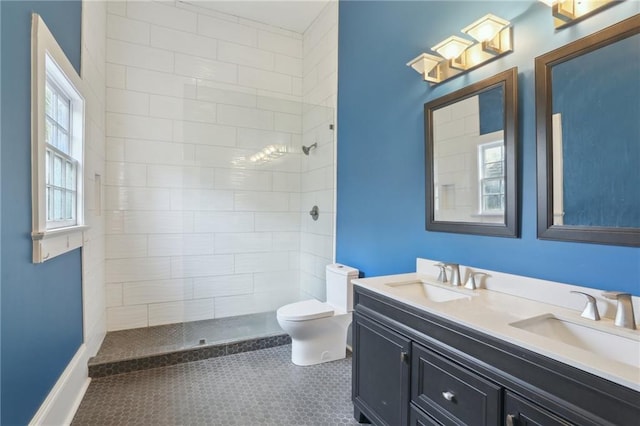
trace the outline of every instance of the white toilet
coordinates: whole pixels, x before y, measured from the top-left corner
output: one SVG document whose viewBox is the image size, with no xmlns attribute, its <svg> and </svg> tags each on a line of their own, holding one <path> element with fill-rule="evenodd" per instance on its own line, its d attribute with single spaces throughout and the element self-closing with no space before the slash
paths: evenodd
<svg viewBox="0 0 640 426">
<path fill-rule="evenodd" d="M 359 273 L 357 269 L 338 264 L 331 264 L 326 266 L 326 289 L 327 303 L 312 299 L 281 306 L 277 311 L 277 319 L 280 326 L 292 338 L 292 362 L 297 365 L 306 366 L 345 358 L 347 331 L 352 320 L 353 300 L 353 288 L 352 279 L 357 278 Z"/>
</svg>

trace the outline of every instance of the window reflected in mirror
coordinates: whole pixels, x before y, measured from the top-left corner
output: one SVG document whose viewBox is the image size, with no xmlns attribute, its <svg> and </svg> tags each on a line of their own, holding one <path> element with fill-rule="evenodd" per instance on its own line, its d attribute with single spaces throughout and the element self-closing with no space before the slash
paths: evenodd
<svg viewBox="0 0 640 426">
<path fill-rule="evenodd" d="M 502 222 L 504 219 L 504 203 L 505 197 L 504 186 L 504 143 L 501 131 L 499 134 L 499 140 L 479 145 L 478 149 L 479 169 L 479 174 L 478 178 L 480 197 L 480 208 L 479 215 L 495 215 L 500 217 Z"/>
</svg>

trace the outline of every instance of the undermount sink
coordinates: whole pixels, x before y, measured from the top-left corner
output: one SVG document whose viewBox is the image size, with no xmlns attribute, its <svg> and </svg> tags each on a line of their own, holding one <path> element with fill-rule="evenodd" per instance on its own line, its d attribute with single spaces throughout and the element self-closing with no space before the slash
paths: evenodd
<svg viewBox="0 0 640 426">
<path fill-rule="evenodd" d="M 636 368 L 640 368 L 640 333 L 635 331 L 623 329 L 619 330 L 604 330 L 557 317 L 551 314 L 545 314 L 516 322 L 510 324 L 511 326 L 591 352 L 606 358 L 630 365 Z"/>
<path fill-rule="evenodd" d="M 427 283 L 423 281 L 409 281 L 407 282 L 399 282 L 386 284 L 394 294 L 412 299 L 423 299 L 425 298 L 433 302 L 444 302 L 462 299 L 471 299 L 472 295 L 463 293 L 459 290 L 442 287 Z"/>
</svg>

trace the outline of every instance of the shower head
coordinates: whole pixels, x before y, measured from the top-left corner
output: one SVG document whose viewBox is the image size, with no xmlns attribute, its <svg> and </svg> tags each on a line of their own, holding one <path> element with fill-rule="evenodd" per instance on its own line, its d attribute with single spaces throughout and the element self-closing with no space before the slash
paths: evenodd
<svg viewBox="0 0 640 426">
<path fill-rule="evenodd" d="M 302 150 L 304 154 L 308 156 L 310 152 L 311 149 L 316 148 L 317 148 L 317 143 L 313 143 L 313 144 L 307 147 L 308 146 L 302 146 Z"/>
</svg>

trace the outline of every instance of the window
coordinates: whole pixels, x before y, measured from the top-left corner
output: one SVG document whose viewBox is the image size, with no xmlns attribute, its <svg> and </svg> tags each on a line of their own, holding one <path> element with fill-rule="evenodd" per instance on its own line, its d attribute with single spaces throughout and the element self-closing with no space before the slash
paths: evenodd
<svg viewBox="0 0 640 426">
<path fill-rule="evenodd" d="M 39 263 L 82 246 L 84 226 L 83 174 L 84 118 L 84 98 L 82 94 L 82 81 L 40 17 L 33 13 L 32 24 L 32 160 L 33 262 Z"/>
<path fill-rule="evenodd" d="M 505 198 L 504 157 L 504 145 L 503 141 L 498 141 L 478 145 L 479 171 L 480 214 L 504 214 Z"/>
<path fill-rule="evenodd" d="M 46 154 L 45 164 L 47 224 L 47 229 L 54 229 L 68 226 L 77 225 L 77 174 L 79 162 L 73 156 L 73 144 L 71 120 L 71 112 L 72 108 L 71 101 L 62 90 L 58 88 L 53 79 L 47 76 L 45 91 L 45 132 Z"/>
</svg>

